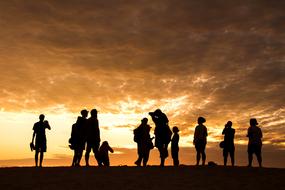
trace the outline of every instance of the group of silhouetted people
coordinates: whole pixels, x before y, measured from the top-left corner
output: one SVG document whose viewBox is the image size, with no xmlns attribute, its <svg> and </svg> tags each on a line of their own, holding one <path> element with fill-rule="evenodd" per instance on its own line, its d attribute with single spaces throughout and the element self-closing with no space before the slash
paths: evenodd
<svg viewBox="0 0 285 190">
<path fill-rule="evenodd" d="M 171 130 L 169 126 L 169 121 L 165 113 L 164 113 L 159 109 L 149 113 L 155 125 L 154 133 L 155 137 L 150 136 L 151 127 L 149 126 L 147 118 L 143 118 L 140 125 L 134 130 L 134 140 L 137 144 L 138 158 L 134 163 L 138 166 L 147 166 L 151 149 L 155 147 L 159 150 L 160 158 L 160 166 L 164 166 L 165 160 L 168 156 L 168 146 L 171 142 L 171 154 L 174 166 L 179 166 L 179 129 L 175 125 Z M 109 156 L 109 152 L 113 153 L 114 151 L 109 145 L 107 141 L 105 141 L 100 145 L 100 133 L 99 124 L 97 116 L 97 110 L 93 109 L 90 113 L 91 115 L 88 119 L 88 110 L 81 110 L 81 116 L 78 117 L 76 123 L 72 124 L 71 136 L 69 140 L 70 145 L 69 146 L 74 152 L 72 163 L 72 166 L 80 166 L 80 162 L 85 149 L 85 160 L 86 166 L 89 166 L 89 157 L 92 150 L 99 167 L 100 166 L 110 166 Z M 42 165 L 43 158 L 47 148 L 46 141 L 45 129 L 51 129 L 48 121 L 44 120 L 45 117 L 42 113 L 39 117 L 39 122 L 35 123 L 33 129 L 34 131 L 32 141 L 30 144 L 31 150 L 35 150 L 35 163 L 38 167 L 38 156 L 40 153 L 40 168 Z M 262 142 L 262 132 L 256 119 L 252 118 L 250 121 L 250 127 L 248 128 L 247 137 L 249 138 L 248 145 L 248 166 L 252 166 L 253 153 L 256 155 L 260 168 L 262 165 L 262 158 L 261 154 Z M 206 151 L 205 153 L 208 133 L 207 128 L 204 124 L 207 120 L 203 117 L 199 117 L 197 121 L 199 123 L 195 128 L 193 143 L 196 150 L 196 164 L 198 166 L 202 157 L 202 165 L 205 165 L 206 159 Z M 234 143 L 235 131 L 232 127 L 232 122 L 228 121 L 225 125 L 225 127 L 222 132 L 224 139 L 220 144 L 220 146 L 223 150 L 224 164 L 226 167 L 228 155 L 230 155 L 231 161 L 231 165 L 234 166 L 235 162 L 235 145 Z M 153 145 L 153 139 L 156 139 Z"/>
<path fill-rule="evenodd" d="M 258 124 L 257 120 L 253 117 L 250 121 L 250 126 L 247 132 L 247 136 L 249 140 L 248 143 L 248 166 L 250 167 L 252 166 L 253 154 L 255 154 L 257 158 L 260 167 L 262 167 L 262 158 L 261 154 L 262 142 L 262 137 L 263 137 L 261 129 L 257 126 Z M 195 146 L 197 154 L 196 159 L 196 165 L 199 165 L 200 159 L 202 155 L 202 165 L 205 165 L 206 157 L 205 149 L 207 142 L 207 137 L 208 135 L 206 126 L 202 124 L 206 122 L 206 118 L 200 117 L 198 119 L 198 124 L 195 129 L 194 138 L 193 142 Z M 231 161 L 231 165 L 234 166 L 235 164 L 235 146 L 234 141 L 235 133 L 235 129 L 232 128 L 232 122 L 228 121 L 225 125 L 225 127 L 222 132 L 222 135 L 224 135 L 224 140 L 220 144 L 220 148 L 224 149 L 223 150 L 224 164 L 226 167 L 227 163 L 228 155 L 230 155 Z"/>
<path fill-rule="evenodd" d="M 70 145 L 69 146 L 74 152 L 73 160 L 72 162 L 72 166 L 80 166 L 80 163 L 83 153 L 86 147 L 85 160 L 86 166 L 89 166 L 89 160 L 90 152 L 93 151 L 95 159 L 97 160 L 98 166 L 109 166 L 110 164 L 108 153 L 109 151 L 113 153 L 113 149 L 109 145 L 107 141 L 104 141 L 100 147 L 100 134 L 99 123 L 97 117 L 97 110 L 93 109 L 90 113 L 91 113 L 91 117 L 87 119 L 88 115 L 88 110 L 81 110 L 81 116 L 78 117 L 76 122 L 72 126 L 71 137 L 69 140 Z"/>
</svg>

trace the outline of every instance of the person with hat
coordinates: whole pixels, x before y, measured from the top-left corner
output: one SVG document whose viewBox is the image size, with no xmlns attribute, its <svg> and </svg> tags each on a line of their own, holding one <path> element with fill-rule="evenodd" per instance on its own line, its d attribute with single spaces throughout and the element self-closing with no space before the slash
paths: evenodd
<svg viewBox="0 0 285 190">
<path fill-rule="evenodd" d="M 171 141 L 171 153 L 173 161 L 173 165 L 175 166 L 179 166 L 179 133 L 178 135 L 179 130 L 177 126 L 173 127 L 172 132 L 173 130 L 173 135 Z"/>
<path fill-rule="evenodd" d="M 257 158 L 259 165 L 259 167 L 262 167 L 262 157 L 261 153 L 262 143 L 262 139 L 263 135 L 261 129 L 257 126 L 258 124 L 257 120 L 255 118 L 251 118 L 250 121 L 250 127 L 248 128 L 247 137 L 249 138 L 248 145 L 248 166 L 250 167 L 252 166 L 253 154 L 255 154 Z"/>
<path fill-rule="evenodd" d="M 149 134 L 151 129 L 150 125 L 146 124 L 148 123 L 148 119 L 147 118 L 143 118 L 141 121 L 141 123 L 134 131 L 134 140 L 137 144 L 138 155 L 138 159 L 134 162 L 137 166 L 141 166 L 141 162 L 143 162 L 143 166 L 147 166 L 147 164 L 149 157 L 150 150 L 153 149 L 152 137 L 151 139 Z"/>
<path fill-rule="evenodd" d="M 205 126 L 202 124 L 206 122 L 206 119 L 203 117 L 199 117 L 198 120 L 198 124 L 195 129 L 194 136 L 193 144 L 195 145 L 196 153 L 196 165 L 199 165 L 200 159 L 202 154 L 202 165 L 205 165 L 206 158 L 205 147 L 206 149 L 207 137 L 208 135 L 206 126 Z"/>
<path fill-rule="evenodd" d="M 234 165 L 235 160 L 234 158 L 235 148 L 234 143 L 235 129 L 232 128 L 232 123 L 233 122 L 229 121 L 225 124 L 225 128 L 224 128 L 222 133 L 224 136 L 224 146 L 221 148 L 223 148 L 224 166 L 228 165 L 227 164 L 228 153 L 229 155 L 230 153 L 231 163 L 233 167 Z"/>
<path fill-rule="evenodd" d="M 99 165 L 97 157 L 98 155 L 98 151 L 100 144 L 100 136 L 99 123 L 97 117 L 97 113 L 98 113 L 96 109 L 92 109 L 90 113 L 91 115 L 91 116 L 88 120 L 87 118 L 86 129 L 86 147 L 85 158 L 86 166 L 89 166 L 89 158 L 91 150 L 93 151 L 95 159 L 97 160 L 98 165 Z"/>
<path fill-rule="evenodd" d="M 70 141 L 72 149 L 74 150 L 74 155 L 72 163 L 72 166 L 80 166 L 80 162 L 82 157 L 83 152 L 85 148 L 86 138 L 86 129 L 87 121 L 88 111 L 84 109 L 84 110 L 81 111 L 81 116 L 78 116 L 77 120 L 75 124 L 73 124 L 72 129 L 71 137 L 69 141 Z"/>
<path fill-rule="evenodd" d="M 168 144 L 169 144 L 171 140 L 172 132 L 168 124 L 169 122 L 169 121 L 165 113 L 164 113 L 159 109 L 158 109 L 153 112 L 149 112 L 149 114 L 155 124 L 154 135 L 155 133 L 155 147 L 157 147 L 159 151 L 160 155 L 160 165 L 162 168 L 165 164 L 165 160 L 168 156 Z"/>
</svg>

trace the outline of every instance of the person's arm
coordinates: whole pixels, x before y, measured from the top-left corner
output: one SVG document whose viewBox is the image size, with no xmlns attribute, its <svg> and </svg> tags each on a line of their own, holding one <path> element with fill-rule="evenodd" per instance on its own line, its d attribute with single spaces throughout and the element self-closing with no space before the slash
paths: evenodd
<svg viewBox="0 0 285 190">
<path fill-rule="evenodd" d="M 46 127 L 47 129 L 51 130 L 51 128 L 48 121 L 47 120 L 45 121 Z"/>
<path fill-rule="evenodd" d="M 34 143 L 34 139 L 36 134 L 35 131 L 35 126 L 34 124 L 33 129 L 32 141 L 32 145 Z"/>
<path fill-rule="evenodd" d="M 98 137 L 98 141 L 101 141 L 100 136 L 99 122 L 97 119 L 97 129 L 96 127 Z"/>
<path fill-rule="evenodd" d="M 108 150 L 112 153 L 114 153 L 114 150 L 109 146 L 108 145 Z"/>
<path fill-rule="evenodd" d="M 193 142 L 193 144 L 195 144 L 197 136 L 197 129 L 195 128 Z"/>
<path fill-rule="evenodd" d="M 227 128 L 224 128 L 222 132 L 222 135 L 226 134 L 225 133 L 225 129 Z"/>
<path fill-rule="evenodd" d="M 261 128 L 260 131 L 260 138 L 263 138 L 263 134 Z"/>
<path fill-rule="evenodd" d="M 34 142 L 35 134 L 35 130 L 33 133 L 32 140 L 32 145 Z"/>
</svg>

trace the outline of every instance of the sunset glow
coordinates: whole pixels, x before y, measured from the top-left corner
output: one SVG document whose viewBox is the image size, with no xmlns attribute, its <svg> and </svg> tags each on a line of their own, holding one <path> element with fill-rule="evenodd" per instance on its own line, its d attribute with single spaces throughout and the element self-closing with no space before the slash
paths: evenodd
<svg viewBox="0 0 285 190">
<path fill-rule="evenodd" d="M 0 162 L 0 166 L 23 165 L 31 165 L 26 159 L 32 159 L 34 155 L 29 149 L 33 124 L 38 121 L 39 114 L 44 113 L 52 128 L 47 134 L 48 144 L 47 158 L 52 159 L 64 158 L 60 161 L 50 161 L 50 165 L 70 165 L 72 152 L 67 146 L 71 131 L 71 127 L 82 109 L 97 108 L 102 140 L 107 140 L 117 151 L 112 157 L 114 164 L 133 165 L 136 145 L 133 141 L 133 130 L 145 116 L 149 118 L 153 136 L 154 125 L 147 113 L 159 108 L 168 115 L 171 127 L 178 126 L 180 130 L 180 146 L 187 149 L 182 156 L 186 164 L 193 164 L 193 134 L 198 116 L 204 116 L 207 120 L 206 125 L 209 131 L 208 144 L 209 152 L 215 150 L 213 160 L 221 156 L 217 145 L 222 139 L 221 133 L 227 120 L 231 120 L 236 131 L 235 143 L 243 148 L 247 143 L 246 133 L 250 118 L 255 117 L 259 122 L 264 134 L 265 151 L 270 151 L 285 156 L 285 66 L 284 1 L 233 1 L 219 0 L 214 2 L 208 1 L 126 1 L 78 1 L 74 0 L 66 1 L 9 0 L 0 2 Z M 275 161 L 267 162 L 284 168 L 284 163 Z M 157 155 L 151 163 L 156 163 Z"/>
</svg>

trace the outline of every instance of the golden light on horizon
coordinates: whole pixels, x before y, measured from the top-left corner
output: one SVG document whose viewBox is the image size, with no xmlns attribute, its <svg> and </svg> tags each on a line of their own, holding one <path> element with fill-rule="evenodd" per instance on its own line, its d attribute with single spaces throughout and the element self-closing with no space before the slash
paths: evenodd
<svg viewBox="0 0 285 190">
<path fill-rule="evenodd" d="M 159 108 L 168 115 L 170 127 L 179 126 L 181 138 L 180 146 L 192 149 L 193 131 L 198 117 L 203 115 L 207 119 L 209 151 L 215 150 L 217 144 L 222 138 L 221 133 L 225 123 L 231 120 L 236 131 L 236 144 L 243 147 L 247 144 L 246 132 L 250 118 L 257 118 L 264 133 L 264 144 L 277 153 L 285 148 L 285 107 L 284 96 L 285 92 L 284 31 L 284 7 L 282 2 L 266 2 L 260 1 L 253 3 L 220 0 L 218 4 L 201 1 L 182 0 L 178 2 L 161 0 L 141 2 L 131 1 L 127 3 L 115 2 L 110 3 L 94 1 L 81 2 L 71 1 L 67 4 L 60 1 L 48 0 L 44 2 L 30 0 L 25 2 L 17 1 L 0 1 L 0 8 L 0 142 L 0 160 L 33 158 L 28 146 L 32 136 L 32 126 L 38 119 L 39 113 L 44 113 L 51 124 L 52 130 L 47 132 L 48 138 L 48 158 L 53 158 L 59 155 L 69 155 L 73 154 L 67 147 L 72 125 L 75 121 L 81 109 L 98 109 L 102 137 L 125 154 L 118 154 L 118 160 L 131 159 L 123 156 L 137 145 L 133 141 L 133 130 L 140 122 L 143 117 L 148 117 L 153 131 L 154 125 L 147 113 Z M 191 153 L 186 151 L 185 160 L 189 163 Z"/>
</svg>

